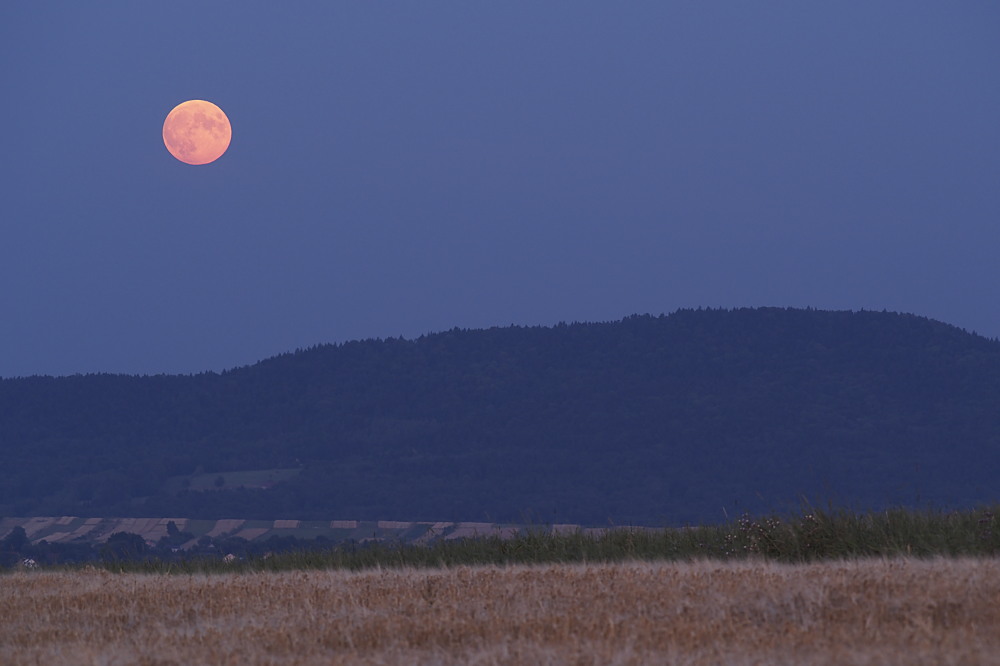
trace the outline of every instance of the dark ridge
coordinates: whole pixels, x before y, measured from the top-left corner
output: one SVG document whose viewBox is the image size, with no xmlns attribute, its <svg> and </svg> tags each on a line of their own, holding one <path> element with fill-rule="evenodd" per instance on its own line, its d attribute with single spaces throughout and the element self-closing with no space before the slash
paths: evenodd
<svg viewBox="0 0 1000 666">
<path fill-rule="evenodd" d="M 965 507 L 996 500 L 1000 453 L 1000 343 L 924 317 L 897 313 L 760 308 L 731 310 L 680 310 L 668 316 L 632 316 L 617 322 L 447 331 L 414 339 L 368 340 L 312 347 L 218 374 L 140 377 L 113 375 L 20 378 L 0 380 L 0 515 L 111 515 L 263 518 L 534 521 L 592 524 L 715 522 L 744 511 L 786 510 L 804 497 L 854 509 L 901 506 Z M 302 472 L 265 490 L 223 483 L 207 492 L 189 486 L 203 476 L 292 467 Z"/>
</svg>

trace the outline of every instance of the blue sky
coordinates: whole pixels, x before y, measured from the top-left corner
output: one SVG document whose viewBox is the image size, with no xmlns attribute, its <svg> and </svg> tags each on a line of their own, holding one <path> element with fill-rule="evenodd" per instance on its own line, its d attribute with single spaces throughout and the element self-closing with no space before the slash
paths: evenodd
<svg viewBox="0 0 1000 666">
<path fill-rule="evenodd" d="M 939 319 L 991 337 L 1000 336 L 1000 4 L 987 2 L 532 2 L 153 2 L 4 2 L 0 12 L 0 376 L 87 373 L 183 373 L 230 368 L 312 344 L 498 325 L 606 320 L 685 307 L 789 306 L 906 311 Z M 177 103 L 200 97 L 220 105 L 233 123 L 231 149 L 216 163 L 195 168 L 172 159 L 161 142 L 162 120 Z"/>
</svg>

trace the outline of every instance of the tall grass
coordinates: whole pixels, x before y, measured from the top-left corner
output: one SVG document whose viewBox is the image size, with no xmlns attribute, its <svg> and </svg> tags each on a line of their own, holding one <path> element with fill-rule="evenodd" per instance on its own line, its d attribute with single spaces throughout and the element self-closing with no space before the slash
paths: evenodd
<svg viewBox="0 0 1000 666">
<path fill-rule="evenodd" d="M 116 574 L 98 570 L 71 572 L 31 571 L 0 577 L 0 663 L 10 666 L 89 664 L 240 664 L 253 665 L 406 664 L 796 664 L 979 664 L 1000 663 L 1000 560 L 894 558 L 787 564 L 759 560 L 626 563 L 342 571 L 251 572 L 193 576 Z"/>
<path fill-rule="evenodd" d="M 737 560 L 753 557 L 791 563 L 852 558 L 904 556 L 917 557 L 947 556 L 990 557 L 1000 554 L 1000 505 L 969 511 L 917 511 L 900 509 L 865 513 L 807 507 L 797 517 L 741 517 L 726 524 L 673 529 L 611 528 L 597 535 L 585 533 L 553 534 L 539 528 L 509 539 L 496 536 L 436 542 L 429 545 L 412 545 L 400 543 L 344 544 L 321 550 L 303 550 L 225 562 L 218 558 L 197 558 L 168 563 L 155 560 L 105 562 L 102 566 L 115 571 L 182 573 L 237 571 L 275 571 L 319 569 L 363 570 L 372 568 L 563 563 L 606 563 L 632 560 L 669 561 L 704 559 Z"/>
</svg>

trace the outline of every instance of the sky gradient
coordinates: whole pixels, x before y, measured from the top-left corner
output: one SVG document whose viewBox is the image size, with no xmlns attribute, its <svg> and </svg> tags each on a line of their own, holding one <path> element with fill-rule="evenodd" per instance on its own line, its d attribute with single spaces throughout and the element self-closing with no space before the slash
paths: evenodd
<svg viewBox="0 0 1000 666">
<path fill-rule="evenodd" d="M 186 373 L 229 368 L 319 343 L 501 325 L 607 320 L 686 307 L 795 306 L 912 311 L 996 338 L 1000 332 L 1000 3 L 968 2 L 555 2 L 148 3 L 4 2 L 0 20 L 0 376 L 88 373 Z M 160 138 L 165 114 L 186 99 L 207 99 L 223 108 L 234 126 L 231 147 L 216 163 L 191 167 L 171 158 Z"/>
</svg>

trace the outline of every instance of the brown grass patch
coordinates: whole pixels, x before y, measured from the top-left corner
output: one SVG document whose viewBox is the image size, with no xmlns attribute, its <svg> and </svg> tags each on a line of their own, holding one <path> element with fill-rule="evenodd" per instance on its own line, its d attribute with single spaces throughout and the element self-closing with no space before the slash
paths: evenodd
<svg viewBox="0 0 1000 666">
<path fill-rule="evenodd" d="M 215 525 L 206 535 L 210 537 L 214 537 L 232 533 L 239 529 L 246 521 L 242 519 L 223 519 L 217 521 Z"/>
<path fill-rule="evenodd" d="M 751 562 L 643 563 L 431 570 L 326 571 L 178 576 L 129 574 L 24 572 L 0 577 L 0 664 L 162 664 L 213 663 L 274 664 L 409 663 L 478 664 L 519 663 L 626 664 L 663 663 L 710 664 L 1000 664 L 1000 561 L 947 559 L 844 562 L 802 565 Z"/>
<path fill-rule="evenodd" d="M 90 518 L 85 520 L 84 524 L 71 533 L 72 539 L 80 538 L 97 529 L 101 522 L 101 518 Z"/>
<path fill-rule="evenodd" d="M 451 540 L 473 538 L 483 537 L 492 535 L 495 531 L 496 525 L 491 523 L 475 522 L 461 522 L 456 524 L 455 528 L 445 536 L 445 540 Z"/>
<path fill-rule="evenodd" d="M 354 520 L 334 520 L 329 522 L 329 527 L 335 529 L 357 529 L 358 525 L 358 521 Z"/>
<path fill-rule="evenodd" d="M 56 522 L 56 518 L 46 517 L 33 517 L 28 519 L 28 520 L 23 526 L 29 539 L 34 539 L 36 535 L 53 526 Z"/>
</svg>

